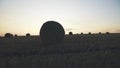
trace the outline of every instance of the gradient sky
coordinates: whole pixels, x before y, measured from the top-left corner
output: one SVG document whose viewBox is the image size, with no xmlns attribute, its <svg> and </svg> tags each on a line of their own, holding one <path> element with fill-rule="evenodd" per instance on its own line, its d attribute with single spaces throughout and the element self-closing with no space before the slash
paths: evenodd
<svg viewBox="0 0 120 68">
<path fill-rule="evenodd" d="M 44 22 L 52 20 L 56 21 L 62 24 L 65 29 L 65 30 L 67 34 L 70 30 L 71 31 L 74 33 L 82 33 L 80 32 L 86 33 L 90 32 L 94 33 L 103 32 L 120 32 L 120 0 L 0 0 L 0 36 L 2 36 L 6 33 L 8 32 L 13 34 L 24 35 L 27 33 L 29 33 L 32 35 L 39 35 L 39 32 L 41 27 Z"/>
</svg>

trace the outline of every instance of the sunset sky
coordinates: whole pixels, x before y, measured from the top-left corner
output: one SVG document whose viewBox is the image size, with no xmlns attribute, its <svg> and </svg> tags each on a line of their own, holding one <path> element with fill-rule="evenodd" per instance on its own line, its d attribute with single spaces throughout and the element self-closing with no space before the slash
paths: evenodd
<svg viewBox="0 0 120 68">
<path fill-rule="evenodd" d="M 39 35 L 39 32 L 41 27 L 44 22 L 52 20 L 59 22 L 64 28 L 66 32 L 66 34 L 70 31 L 72 31 L 74 33 L 82 33 L 80 32 L 86 33 L 90 32 L 94 33 L 103 32 L 119 32 L 120 34 L 120 0 L 0 0 L 0 36 L 4 36 L 5 33 L 9 33 L 21 35 L 26 35 L 24 34 L 29 33 L 32 35 Z"/>
</svg>

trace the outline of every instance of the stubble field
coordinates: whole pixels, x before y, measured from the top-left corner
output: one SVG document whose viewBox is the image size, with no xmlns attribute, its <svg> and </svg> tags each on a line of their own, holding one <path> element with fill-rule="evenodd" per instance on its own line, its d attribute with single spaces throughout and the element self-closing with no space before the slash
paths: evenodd
<svg viewBox="0 0 120 68">
<path fill-rule="evenodd" d="M 0 38 L 0 68 L 120 68 L 120 35 L 119 33 L 116 33 L 112 34 L 92 34 L 74 35 L 66 35 L 64 41 L 55 45 L 49 44 L 50 45 L 46 45 L 42 44 L 39 36 L 32 36 L 28 37 L 22 36 L 7 38 L 3 38 L 5 37 Z"/>
</svg>

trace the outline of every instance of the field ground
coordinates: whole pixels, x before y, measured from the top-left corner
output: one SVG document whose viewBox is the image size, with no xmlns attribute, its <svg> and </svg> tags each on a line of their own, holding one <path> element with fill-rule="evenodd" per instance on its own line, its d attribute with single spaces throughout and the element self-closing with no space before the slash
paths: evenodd
<svg viewBox="0 0 120 68">
<path fill-rule="evenodd" d="M 72 35 L 66 35 L 64 41 L 55 45 L 44 45 L 42 44 L 39 36 L 33 36 L 27 37 L 23 36 L 19 37 L 4 38 L 0 38 L 0 68 L 120 68 L 120 35 L 119 33 L 117 34 L 96 34 Z"/>
</svg>

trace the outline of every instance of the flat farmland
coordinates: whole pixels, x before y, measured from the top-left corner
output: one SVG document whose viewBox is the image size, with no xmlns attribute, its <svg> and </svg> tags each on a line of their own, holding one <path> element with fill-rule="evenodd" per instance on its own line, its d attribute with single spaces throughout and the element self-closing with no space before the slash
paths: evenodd
<svg viewBox="0 0 120 68">
<path fill-rule="evenodd" d="M 25 37 L 27 36 L 22 36 L 7 38 L 1 37 L 0 40 L 0 68 L 114 68 L 120 68 L 120 34 L 118 33 L 114 33 L 112 34 L 87 34 L 79 35 L 81 34 L 75 35 L 66 35 L 64 40 L 62 43 L 54 44 L 55 45 L 50 44 L 46 45 L 42 44 L 42 43 L 39 36 L 33 36 Z"/>
</svg>

